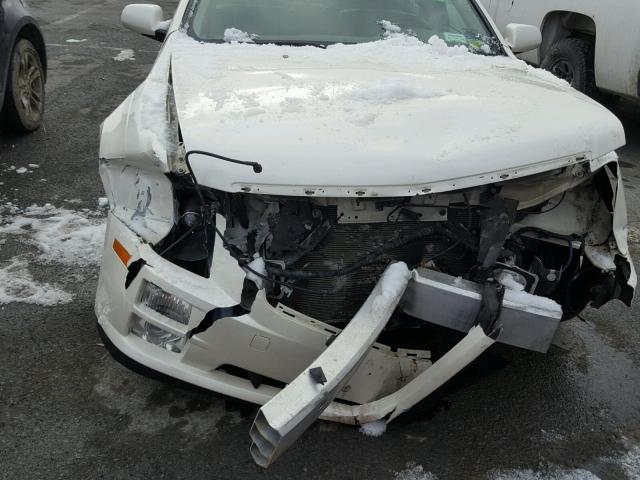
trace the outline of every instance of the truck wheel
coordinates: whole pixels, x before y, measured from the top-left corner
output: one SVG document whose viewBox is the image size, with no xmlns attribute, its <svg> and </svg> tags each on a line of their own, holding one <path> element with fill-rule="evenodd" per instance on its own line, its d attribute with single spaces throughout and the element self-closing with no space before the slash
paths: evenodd
<svg viewBox="0 0 640 480">
<path fill-rule="evenodd" d="M 595 45 L 593 40 L 578 38 L 567 38 L 559 41 L 552 45 L 541 63 L 541 67 L 549 71 L 558 77 L 563 79 L 570 83 L 572 87 L 590 96 L 594 96 L 597 92 L 595 81 L 594 63 L 595 51 Z"/>
<path fill-rule="evenodd" d="M 15 45 L 11 57 L 4 104 L 1 117 L 3 125 L 8 129 L 22 133 L 26 133 L 36 130 L 41 126 L 44 111 L 45 89 L 45 74 L 39 54 L 31 42 L 25 39 L 21 39 Z"/>
</svg>

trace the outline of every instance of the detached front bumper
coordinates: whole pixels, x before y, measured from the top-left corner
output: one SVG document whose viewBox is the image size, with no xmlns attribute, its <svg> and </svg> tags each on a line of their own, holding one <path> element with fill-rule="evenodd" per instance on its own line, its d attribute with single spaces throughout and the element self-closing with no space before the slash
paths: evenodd
<svg viewBox="0 0 640 480">
<path fill-rule="evenodd" d="M 144 340 L 131 331 L 142 320 L 176 335 L 186 336 L 188 331 L 199 324 L 207 313 L 217 308 L 236 306 L 239 302 L 245 274 L 219 243 L 215 244 L 212 277 L 207 279 L 188 272 L 161 258 L 114 215 L 110 213 L 95 308 L 98 323 L 113 346 L 125 356 L 151 369 L 201 387 L 257 404 L 265 404 L 325 350 L 330 340 L 340 333 L 340 329 L 300 314 L 281 305 L 274 307 L 267 302 L 263 292 L 259 292 L 250 314 L 219 319 L 206 331 L 192 337 L 178 353 L 167 350 Z M 366 403 L 393 392 L 430 366 L 429 352 L 414 350 L 391 351 L 386 345 L 374 344 L 367 353 L 365 360 L 341 391 L 339 398 L 356 403 Z M 142 293 L 149 282 L 189 303 L 192 307 L 189 324 L 184 325 L 167 318 L 146 306 L 141 300 Z M 112 248 L 116 239 L 131 256 L 127 264 L 143 258 L 146 263 L 129 287 L 125 290 L 126 267 Z"/>
<path fill-rule="evenodd" d="M 245 274 L 219 243 L 215 245 L 212 278 L 206 279 L 178 267 L 160 257 L 115 216 L 110 213 L 95 310 L 99 325 L 115 348 L 125 356 L 151 369 L 210 390 L 258 404 L 265 404 L 286 385 L 290 383 L 316 359 L 339 333 L 339 329 L 300 314 L 281 305 L 272 307 L 260 291 L 250 314 L 219 319 L 206 331 L 191 338 L 179 352 L 170 351 L 148 342 L 133 332 L 134 326 L 146 322 L 177 336 L 185 336 L 213 309 L 238 305 Z M 430 271 L 414 271 L 407 292 L 401 304 L 407 313 L 434 323 L 468 332 L 480 304 L 480 297 L 475 284 Z M 431 366 L 430 355 L 427 351 L 400 349 L 394 352 L 386 345 L 372 344 L 365 358 L 337 395 L 340 399 L 359 404 L 369 403 L 392 394 L 408 384 Z M 502 317 L 503 329 L 499 341 L 542 351 L 546 350 L 559 321 L 559 316 L 506 301 Z M 142 292 L 149 282 L 190 304 L 192 308 L 188 326 L 176 322 L 151 309 L 141 301 Z M 116 239 L 131 256 L 128 264 L 142 258 L 146 263 L 129 288 L 125 290 L 126 267 L 112 247 Z"/>
</svg>

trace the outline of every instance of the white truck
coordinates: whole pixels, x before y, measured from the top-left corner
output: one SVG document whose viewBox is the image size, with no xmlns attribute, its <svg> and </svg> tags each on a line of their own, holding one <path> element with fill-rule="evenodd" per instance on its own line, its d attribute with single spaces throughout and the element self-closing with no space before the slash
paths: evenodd
<svg viewBox="0 0 640 480">
<path fill-rule="evenodd" d="M 636 0 L 620 0 L 613 2 L 598 0 L 481 0 L 500 30 L 504 32 L 506 25 L 513 23 L 521 23 L 539 26 L 542 33 L 542 43 L 539 48 L 522 54 L 521 58 L 535 65 L 539 65 L 571 83 L 577 89 L 591 95 L 603 91 L 611 94 L 636 98 L 640 97 L 639 83 L 640 69 L 640 3 Z"/>
</svg>

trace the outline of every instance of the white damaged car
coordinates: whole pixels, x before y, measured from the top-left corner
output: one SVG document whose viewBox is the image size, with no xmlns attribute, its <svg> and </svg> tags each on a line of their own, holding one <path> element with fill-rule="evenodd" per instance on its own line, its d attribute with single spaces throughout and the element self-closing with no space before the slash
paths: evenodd
<svg viewBox="0 0 640 480">
<path fill-rule="evenodd" d="M 252 429 L 252 455 L 258 464 L 267 466 L 318 418 L 357 425 L 391 421 L 440 387 L 495 342 L 546 352 L 561 321 L 577 316 L 588 305 L 599 307 L 616 298 L 630 305 L 637 280 L 629 254 L 625 198 L 615 150 L 625 144 L 623 127 L 613 114 L 550 74 L 527 66 L 512 54 L 537 47 L 541 33 L 534 26 L 508 25 L 503 39 L 477 0 L 345 0 L 338 2 L 278 0 L 181 0 L 173 19 L 165 21 L 158 5 L 128 5 L 122 22 L 133 31 L 165 41 L 149 77 L 105 120 L 101 130 L 100 172 L 111 206 L 95 309 L 101 334 L 115 357 L 137 370 L 163 374 L 262 406 Z M 449 329 L 453 348 L 431 353 L 426 332 L 435 325 Z"/>
</svg>

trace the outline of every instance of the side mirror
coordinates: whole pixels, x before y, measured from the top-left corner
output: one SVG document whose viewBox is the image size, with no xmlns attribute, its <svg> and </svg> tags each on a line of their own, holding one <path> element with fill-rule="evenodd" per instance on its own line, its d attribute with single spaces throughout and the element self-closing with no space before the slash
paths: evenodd
<svg viewBox="0 0 640 480">
<path fill-rule="evenodd" d="M 521 53 L 536 49 L 542 44 L 542 35 L 540 29 L 536 26 L 521 24 L 508 24 L 505 28 L 505 32 L 504 36 L 508 45 L 514 53 Z"/>
<path fill-rule="evenodd" d="M 166 37 L 170 21 L 163 21 L 163 11 L 161 7 L 157 5 L 147 4 L 131 4 L 124 7 L 121 17 L 121 22 L 127 28 L 135 32 L 162 42 Z"/>
</svg>

